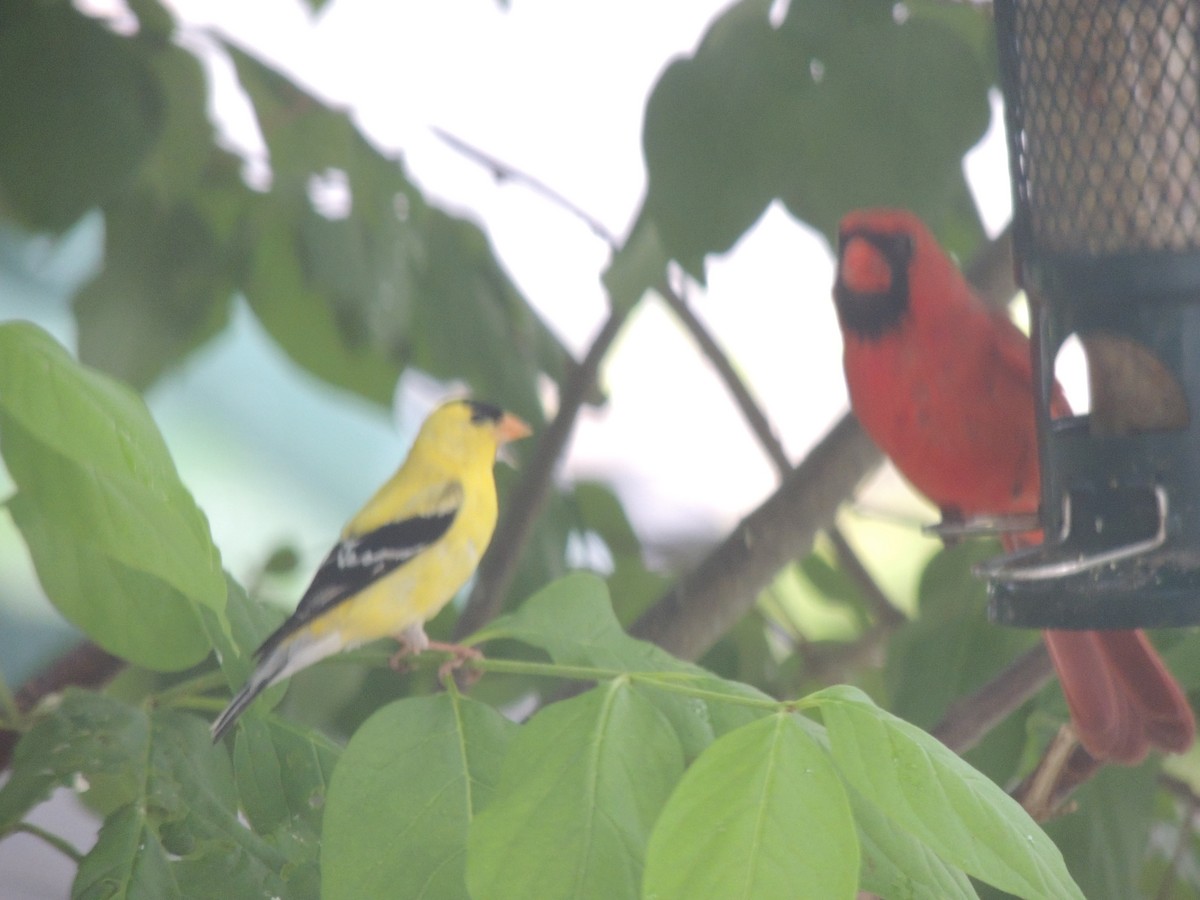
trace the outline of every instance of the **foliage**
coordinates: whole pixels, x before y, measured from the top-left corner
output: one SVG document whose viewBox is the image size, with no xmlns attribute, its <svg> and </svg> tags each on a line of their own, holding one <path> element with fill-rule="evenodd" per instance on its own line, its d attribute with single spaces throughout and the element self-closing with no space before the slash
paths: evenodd
<svg viewBox="0 0 1200 900">
<path fill-rule="evenodd" d="M 220 40 L 267 143 L 269 177 L 256 182 L 213 133 L 203 72 L 158 0 L 134 0 L 137 32 L 120 35 L 61 1 L 0 7 L 0 118 L 19 139 L 0 140 L 0 222 L 14 231 L 61 233 L 94 208 L 105 220 L 105 265 L 73 298 L 80 362 L 35 325 L 0 323 L 0 450 L 17 492 L 6 502 L 52 604 L 90 639 L 135 667 L 108 691 L 69 689 L 23 712 L 0 680 L 0 725 L 23 733 L 0 796 L 0 837 L 25 828 L 27 814 L 57 785 L 72 788 L 104 819 L 96 845 L 80 856 L 75 897 L 855 897 L 971 897 L 996 891 L 1055 898 L 1088 897 L 1125 897 L 1165 860 L 1145 857 L 1150 829 L 1167 825 L 1188 842 L 1188 823 L 1153 787 L 1156 767 L 1110 773 L 1081 792 L 1080 804 L 1119 804 L 1136 815 L 1075 817 L 1054 830 L 1058 848 L 1000 788 L 1021 774 L 1061 709 L 1051 693 L 1025 706 L 964 762 L 922 731 L 1032 640 L 984 624 L 982 587 L 968 575 L 979 548 L 954 548 L 931 560 L 916 591 L 918 619 L 890 637 L 886 677 L 854 655 L 882 628 L 878 610 L 825 550 L 799 565 L 699 666 L 624 634 L 671 577 L 647 565 L 637 536 L 611 491 L 594 483 L 560 490 L 538 522 L 506 613 L 471 638 L 489 650 L 471 696 L 434 684 L 428 664 L 404 679 L 382 669 L 383 654 L 369 647 L 300 674 L 288 703 L 280 686 L 249 710 L 226 745 L 212 745 L 205 722 L 246 679 L 253 651 L 280 614 L 225 572 L 206 525 L 139 394 L 223 331 L 237 294 L 280 348 L 318 379 L 382 405 L 405 367 L 457 378 L 540 425 L 542 381 L 566 385 L 578 369 L 506 275 L 479 227 L 434 205 L 351 121 L 242 47 Z M 713 24 L 695 53 L 666 67 L 646 110 L 644 145 L 650 182 L 641 217 L 604 276 L 614 309 L 629 311 L 675 260 L 699 277 L 707 255 L 728 250 L 774 199 L 828 235 L 843 208 L 882 201 L 915 207 L 964 255 L 982 236 L 959 165 L 986 125 L 993 66 L 989 25 L 977 9 L 925 1 L 793 0 L 777 23 L 766 0 L 739 0 Z M 614 562 L 610 579 L 564 572 L 568 537 L 599 541 Z M 847 658 L 853 687 L 821 684 L 810 662 Z M 841 610 L 842 633 L 823 633 L 815 607 Z M 344 209 L 321 208 L 318 187 L 345 189 Z"/>
</svg>

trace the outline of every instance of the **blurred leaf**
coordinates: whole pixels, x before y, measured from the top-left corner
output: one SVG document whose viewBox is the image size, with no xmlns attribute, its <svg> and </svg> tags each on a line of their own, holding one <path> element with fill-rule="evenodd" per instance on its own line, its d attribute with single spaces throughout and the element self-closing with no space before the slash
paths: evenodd
<svg viewBox="0 0 1200 900">
<path fill-rule="evenodd" d="M 68 689 L 52 713 L 38 720 L 16 746 L 8 779 L 0 790 L 0 832 L 19 821 L 35 806 L 47 798 L 54 787 L 70 785 L 76 773 L 84 773 L 88 780 L 88 790 L 96 783 L 103 782 L 102 792 L 110 799 L 103 812 L 128 803 L 135 795 L 143 776 L 140 752 L 148 739 L 148 724 L 141 711 L 124 703 L 75 689 Z"/>
<path fill-rule="evenodd" d="M 281 871 L 289 896 L 318 896 L 320 877 L 319 859 L 323 817 L 329 783 L 341 750 L 321 734 L 277 720 L 247 716 L 240 720 L 234 752 L 234 772 L 241 810 L 253 830 L 288 857 L 288 863 Z M 223 892 L 214 890 L 209 896 Z"/>
<path fill-rule="evenodd" d="M 964 20 L 914 14 L 898 23 L 891 4 L 870 0 L 795 0 L 780 27 L 770 23 L 771 0 L 741 0 L 713 23 L 695 54 L 666 68 L 647 104 L 643 141 L 650 181 L 645 206 L 669 254 L 696 276 L 702 275 L 704 254 L 728 250 L 775 198 L 782 199 L 790 211 L 831 238 L 844 211 L 863 204 L 911 207 L 940 232 L 949 214 L 958 217 L 970 200 L 960 165 L 963 154 L 983 135 L 990 118 L 987 92 L 992 79 L 976 53 L 974 33 L 963 35 Z M 983 232 L 974 220 L 975 240 Z"/>
<path fill-rule="evenodd" d="M 635 555 L 641 556 L 641 544 L 627 514 L 613 490 L 607 485 L 600 482 L 584 480 L 573 484 L 572 498 L 581 526 L 598 534 L 614 557 Z"/>
<path fill-rule="evenodd" d="M 471 826 L 468 841 L 467 877 L 472 898 L 551 897 L 635 897 L 639 893 L 645 844 L 656 817 L 683 770 L 683 751 L 667 719 L 625 679 L 618 678 L 586 693 L 546 707 L 519 730 L 508 751 L 493 798 Z"/>
<path fill-rule="evenodd" d="M 866 800 L 875 804 L 898 827 L 915 837 L 948 863 L 981 880 L 1022 897 L 1084 898 L 1069 874 L 1058 849 L 1015 800 L 932 737 L 874 705 L 864 694 L 853 688 L 842 686 L 822 690 L 807 698 L 821 710 L 839 772 Z"/>
<path fill-rule="evenodd" d="M 1061 849 L 1069 868 L 1088 900 L 1123 900 L 1141 895 L 1140 878 L 1147 848 L 1151 842 L 1159 765 L 1155 760 L 1135 768 L 1108 766 L 1071 797 L 1079 809 L 1047 824 L 1046 831 Z"/>
<path fill-rule="evenodd" d="M 806 734 L 791 714 L 779 713 L 759 719 L 717 740 L 689 768 L 663 810 L 649 841 L 643 895 L 663 900 L 703 898 L 854 898 L 858 886 L 859 852 L 850 806 L 840 780 L 825 751 Z"/>
<path fill-rule="evenodd" d="M 404 700 L 380 709 L 358 729 L 349 743 L 334 774 L 325 821 L 321 861 L 324 898 L 411 897 L 466 898 L 465 851 L 469 824 L 493 793 L 508 746 L 517 727 L 492 708 L 451 692 Z M 396 853 L 397 840 L 403 843 L 404 853 Z"/>
<path fill-rule="evenodd" d="M 79 13 L 71 4 L 27 4 L 14 16 L 8 16 L 0 32 L 0 119 L 7 135 L 0 143 L 0 207 L 32 229 L 65 230 L 88 210 L 114 196 L 125 187 L 159 135 L 164 115 L 163 95 L 139 42 L 113 33 L 100 22 Z"/>
<path fill-rule="evenodd" d="M 162 207 L 147 192 L 137 192 L 110 202 L 105 208 L 106 236 L 106 261 L 103 270 L 76 293 L 74 308 L 79 328 L 79 352 L 82 362 L 102 369 L 141 390 L 150 386 L 164 371 L 226 327 L 233 285 L 224 250 L 200 213 L 190 204 Z"/>
<path fill-rule="evenodd" d="M 919 616 L 905 626 L 890 640 L 885 677 L 892 694 L 891 711 L 921 727 L 930 728 L 942 718 L 952 703 L 979 688 L 1039 639 L 1035 631 L 1000 627 L 988 621 L 986 613 L 986 584 L 971 572 L 975 564 L 998 555 L 999 549 L 993 541 L 969 541 L 937 553 L 923 570 L 918 589 Z M 1025 725 L 1026 712 L 1012 716 L 968 755 L 971 762 L 989 775 L 1000 780 L 1013 776 L 1026 740 Z"/>
<path fill-rule="evenodd" d="M 74 362 L 60 345 L 34 325 L 17 322 L 0 326 L 0 448 L 18 491 L 8 506 L 26 540 L 43 586 L 59 610 L 106 650 L 149 668 L 174 671 L 197 663 L 210 649 L 197 620 L 197 605 L 223 616 L 226 588 L 217 550 L 211 541 L 206 520 L 180 481 L 162 438 L 142 401 L 121 385 Z"/>
<path fill-rule="evenodd" d="M 666 276 L 670 255 L 664 247 L 655 223 L 644 215 L 637 223 L 631 235 L 616 252 L 608 268 L 602 275 L 602 280 L 608 292 L 611 303 L 615 309 L 631 309 L 647 291 L 655 289 Z"/>
</svg>

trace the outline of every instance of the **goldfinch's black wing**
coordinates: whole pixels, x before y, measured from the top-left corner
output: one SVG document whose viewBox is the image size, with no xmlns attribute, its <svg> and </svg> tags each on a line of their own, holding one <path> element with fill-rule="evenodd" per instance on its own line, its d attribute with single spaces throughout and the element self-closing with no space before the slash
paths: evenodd
<svg viewBox="0 0 1200 900">
<path fill-rule="evenodd" d="M 439 504 L 438 508 L 428 514 L 410 516 L 386 523 L 370 531 L 346 537 L 337 543 L 322 562 L 295 611 L 256 651 L 257 656 L 265 656 L 285 639 L 312 621 L 414 558 L 445 535 L 453 522 L 461 505 L 461 486 L 455 484 L 457 502 Z"/>
</svg>

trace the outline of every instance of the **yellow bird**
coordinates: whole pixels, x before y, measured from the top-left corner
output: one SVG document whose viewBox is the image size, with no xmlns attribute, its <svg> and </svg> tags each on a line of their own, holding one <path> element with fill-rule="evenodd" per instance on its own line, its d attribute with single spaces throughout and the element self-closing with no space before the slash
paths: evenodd
<svg viewBox="0 0 1200 900">
<path fill-rule="evenodd" d="M 440 406 L 425 420 L 403 465 L 347 524 L 339 540 L 322 563 L 294 612 L 257 650 L 258 663 L 250 678 L 212 725 L 213 740 L 219 740 L 256 696 L 269 686 L 330 655 L 385 636 L 394 635 L 401 647 L 397 657 L 431 648 L 453 652 L 457 663 L 477 653 L 473 648 L 429 641 L 423 626 L 447 604 L 471 576 L 490 541 L 498 517 L 493 467 L 499 447 L 532 433 L 524 421 L 490 404 L 460 399 Z"/>
</svg>

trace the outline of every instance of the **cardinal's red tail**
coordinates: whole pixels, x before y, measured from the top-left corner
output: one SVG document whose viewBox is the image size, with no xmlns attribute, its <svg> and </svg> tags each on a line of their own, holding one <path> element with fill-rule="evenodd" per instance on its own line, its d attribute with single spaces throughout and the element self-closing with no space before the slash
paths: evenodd
<svg viewBox="0 0 1200 900">
<path fill-rule="evenodd" d="M 1142 760 L 1152 746 L 1173 753 L 1186 751 L 1195 737 L 1195 721 L 1187 699 L 1142 631 L 1047 631 L 1043 634 L 1067 699 L 1076 732 L 1085 749 L 1095 758 L 1133 765 Z"/>
</svg>

